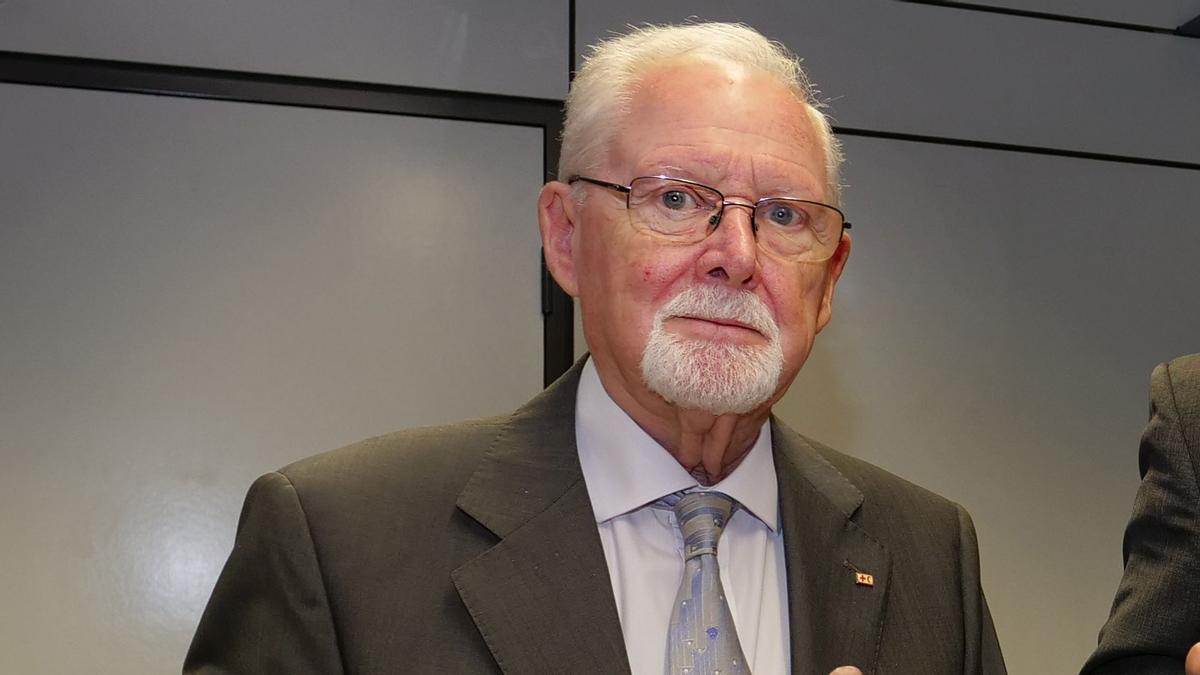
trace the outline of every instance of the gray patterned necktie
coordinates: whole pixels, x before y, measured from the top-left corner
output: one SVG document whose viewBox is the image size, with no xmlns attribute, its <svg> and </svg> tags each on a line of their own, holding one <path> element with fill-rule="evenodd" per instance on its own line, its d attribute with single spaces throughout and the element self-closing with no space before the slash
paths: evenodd
<svg viewBox="0 0 1200 675">
<path fill-rule="evenodd" d="M 668 675 L 749 675 L 750 671 L 746 663 L 721 583 L 716 552 L 719 538 L 734 508 L 734 499 L 720 492 L 687 492 L 669 495 L 660 501 L 673 509 L 684 539 L 685 569 L 670 619 L 666 660 Z"/>
</svg>

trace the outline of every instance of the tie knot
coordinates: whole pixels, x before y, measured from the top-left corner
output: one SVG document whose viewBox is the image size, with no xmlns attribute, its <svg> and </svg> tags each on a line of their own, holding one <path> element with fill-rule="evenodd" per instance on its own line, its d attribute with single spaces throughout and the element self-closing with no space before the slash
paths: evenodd
<svg viewBox="0 0 1200 675">
<path fill-rule="evenodd" d="M 716 555 L 718 541 L 734 508 L 735 501 L 721 492 L 690 492 L 679 495 L 677 499 L 664 499 L 673 507 L 684 541 L 684 560 L 706 554 Z"/>
</svg>

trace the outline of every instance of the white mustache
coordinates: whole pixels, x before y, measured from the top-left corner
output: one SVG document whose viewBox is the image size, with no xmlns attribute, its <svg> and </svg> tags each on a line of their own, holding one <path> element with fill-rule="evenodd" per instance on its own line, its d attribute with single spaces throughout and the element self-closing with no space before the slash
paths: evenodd
<svg viewBox="0 0 1200 675">
<path fill-rule="evenodd" d="M 655 323 L 659 325 L 666 319 L 677 316 L 722 321 L 734 321 L 751 327 L 762 334 L 770 341 L 778 339 L 779 329 L 769 309 L 760 297 L 751 292 L 734 290 L 719 286 L 698 285 L 687 288 L 671 299 L 656 312 Z"/>
</svg>

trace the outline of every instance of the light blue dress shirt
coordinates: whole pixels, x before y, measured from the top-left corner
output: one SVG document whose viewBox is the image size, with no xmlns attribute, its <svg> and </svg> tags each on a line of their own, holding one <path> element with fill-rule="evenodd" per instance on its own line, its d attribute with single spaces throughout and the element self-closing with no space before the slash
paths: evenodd
<svg viewBox="0 0 1200 675">
<path fill-rule="evenodd" d="M 649 505 L 667 494 L 697 486 L 697 481 L 623 411 L 606 392 L 590 359 L 581 374 L 576 407 L 576 435 L 581 465 L 607 563 L 630 664 L 634 675 L 662 675 L 665 665 L 667 633 L 672 607 L 684 568 L 682 538 L 672 512 Z M 769 424 L 764 424 L 751 450 L 731 475 L 710 488 L 730 495 L 741 504 L 725 528 L 717 555 L 723 584 L 740 641 L 752 673 L 766 675 L 790 672 L 785 556 L 779 521 L 776 477 Z"/>
</svg>

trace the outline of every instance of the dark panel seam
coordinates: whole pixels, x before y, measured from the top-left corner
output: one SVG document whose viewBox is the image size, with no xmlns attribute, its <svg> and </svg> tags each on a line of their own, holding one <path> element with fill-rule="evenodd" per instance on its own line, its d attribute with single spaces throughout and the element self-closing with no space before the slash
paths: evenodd
<svg viewBox="0 0 1200 675">
<path fill-rule="evenodd" d="M 1196 37 L 1180 31 L 1180 28 L 1170 28 L 1125 22 L 1059 14 L 1029 10 L 982 5 L 966 2 L 959 2 L 947 0 L 898 0 L 899 2 L 947 8 L 1036 19 L 1139 32 L 1190 37 Z"/>
<path fill-rule="evenodd" d="M 834 131 L 837 135 L 862 137 L 914 142 L 1041 155 L 1169 168 L 1200 171 L 1200 162 L 1192 162 L 1132 156 L 1017 144 L 948 137 L 835 126 Z"/>
</svg>

